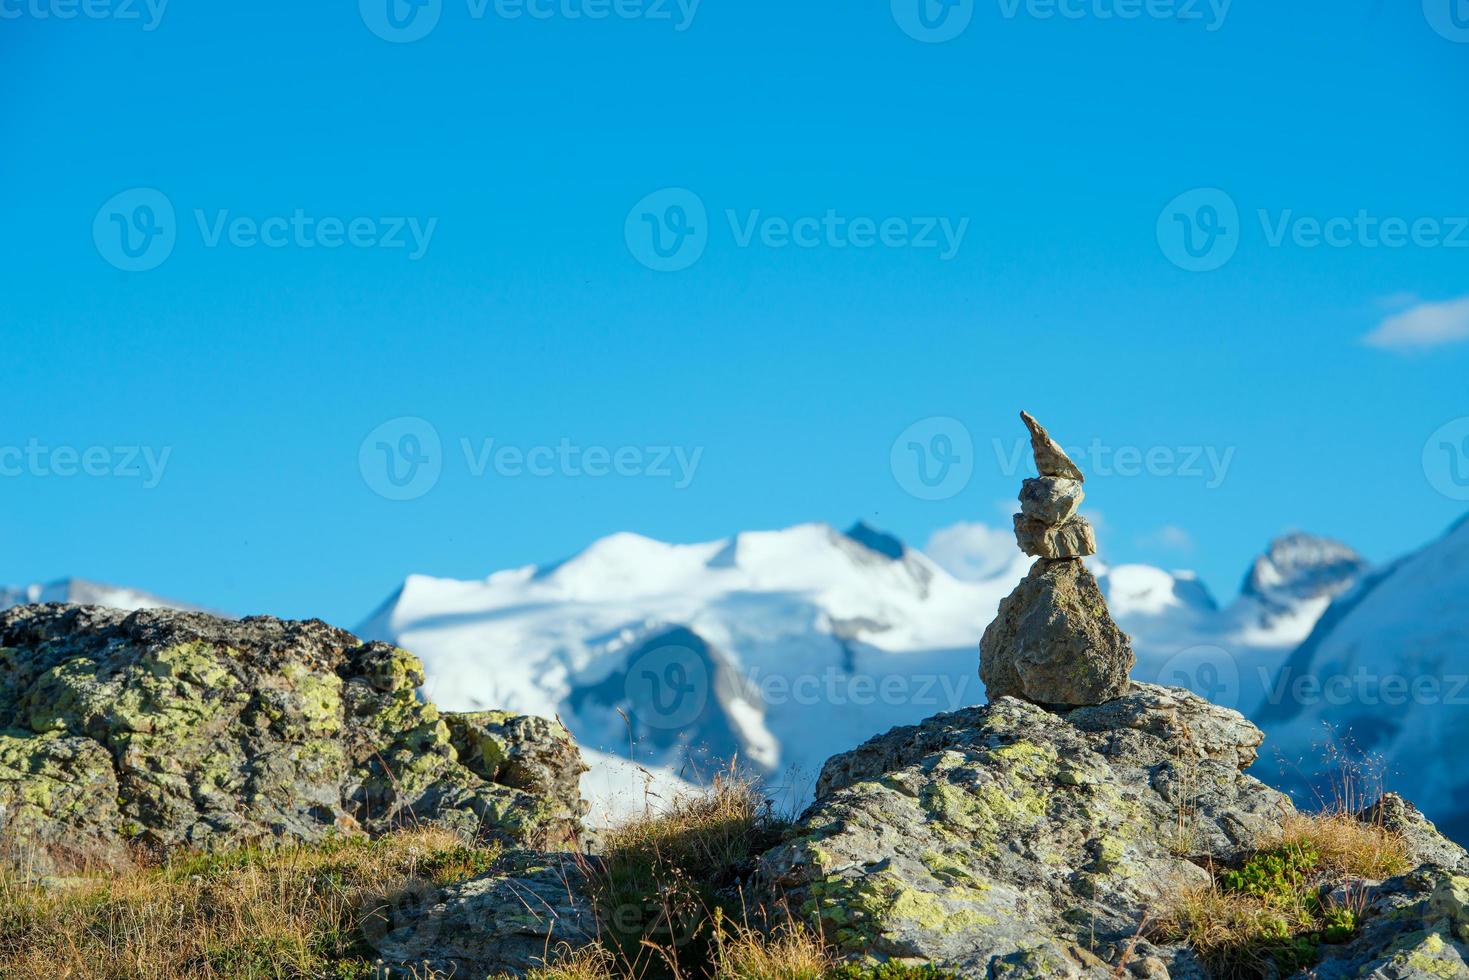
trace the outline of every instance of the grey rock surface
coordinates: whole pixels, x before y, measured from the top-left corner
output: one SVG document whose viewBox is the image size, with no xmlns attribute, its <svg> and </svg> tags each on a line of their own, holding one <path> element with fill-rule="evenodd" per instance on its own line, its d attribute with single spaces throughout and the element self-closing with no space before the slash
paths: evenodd
<svg viewBox="0 0 1469 980">
<path fill-rule="evenodd" d="M 1129 639 L 1112 620 L 1096 580 L 1080 561 L 1039 559 L 1015 590 L 1001 602 L 996 618 L 982 635 L 980 673 L 990 700 L 1012 695 L 1047 705 L 1093 705 L 1118 697 L 1128 689 L 1128 676 L 1136 660 Z"/>
<path fill-rule="evenodd" d="M 1084 475 L 1059 444 L 1052 438 L 1044 427 L 1026 412 L 1022 411 L 1021 418 L 1030 433 L 1034 458 L 1038 473 L 1044 477 L 1060 477 L 1084 482 Z"/>
<path fill-rule="evenodd" d="M 1072 516 L 1059 525 L 1052 526 L 1017 513 L 1014 517 L 1014 527 L 1018 546 L 1027 555 L 1047 559 L 1069 559 L 1096 555 L 1097 547 L 1094 531 L 1089 522 L 1082 516 Z"/>
<path fill-rule="evenodd" d="M 1058 477 L 1039 477 L 1024 480 L 1019 496 L 1022 512 L 1027 518 L 1049 525 L 1059 525 L 1074 515 L 1085 497 L 1082 483 L 1077 480 Z"/>
<path fill-rule="evenodd" d="M 114 862 L 131 847 L 163 853 L 179 848 L 211 849 L 261 841 L 314 842 L 332 833 L 378 833 L 410 823 L 443 825 L 481 836 L 534 841 L 566 836 L 582 805 L 568 778 L 539 781 L 524 775 L 541 758 L 575 771 L 577 751 L 560 727 L 502 718 L 496 723 L 505 759 L 491 771 L 483 754 L 474 761 L 478 772 L 462 764 L 443 715 L 417 694 L 424 670 L 413 654 L 383 643 L 367 643 L 319 621 L 289 622 L 262 616 L 230 621 L 199 613 L 34 604 L 0 612 L 0 839 L 26 842 L 21 860 L 45 874 L 85 861 Z"/>
<path fill-rule="evenodd" d="M 930 962 L 966 977 L 1202 980 L 1211 974 L 1192 950 L 1147 927 L 1188 889 L 1210 885 L 1209 867 L 1238 866 L 1292 809 L 1289 799 L 1243 772 L 1260 748 L 1262 734 L 1242 716 L 1183 690 L 1136 683 L 1122 697 L 1103 705 L 1056 713 L 1014 697 L 944 715 L 882 735 L 826 763 L 815 803 L 801 816 L 792 838 L 762 857 L 757 878 L 764 888 L 784 895 L 798 913 L 818 921 L 829 939 L 850 956 Z M 1387 882 L 1358 882 L 1349 889 L 1364 903 L 1363 926 L 1353 942 L 1322 946 L 1311 978 L 1405 980 L 1469 977 L 1469 877 L 1462 874 L 1464 855 L 1400 800 L 1386 799 L 1386 821 L 1401 820 L 1419 868 Z"/>
<path fill-rule="evenodd" d="M 1062 715 L 1015 698 L 932 718 L 918 726 L 896 729 L 828 762 L 820 778 L 818 800 L 801 818 L 796 838 L 762 858 L 761 877 L 768 887 L 788 891 L 803 914 L 817 916 L 833 939 L 848 951 L 929 960 L 970 977 L 1206 976 L 1190 950 L 1139 940 L 1122 973 L 1115 972 L 1143 917 L 1182 887 L 1206 883 L 1209 875 L 1192 858 L 1237 859 L 1291 807 L 1287 799 L 1223 759 L 1248 756 L 1261 737 L 1243 717 L 1182 691 L 1136 684 L 1116 714 L 1132 727 L 1089 732 Z M 1225 741 L 1190 751 L 1164 732 L 1218 733 Z"/>
<path fill-rule="evenodd" d="M 562 852 L 515 851 L 508 854 L 503 865 L 492 873 L 435 891 L 422 902 L 391 915 L 381 936 L 369 937 L 384 961 L 400 969 L 403 976 L 484 977 L 519 976 L 553 961 L 561 953 L 591 944 L 601 934 L 595 909 L 588 896 L 586 876 L 590 860 Z"/>
</svg>

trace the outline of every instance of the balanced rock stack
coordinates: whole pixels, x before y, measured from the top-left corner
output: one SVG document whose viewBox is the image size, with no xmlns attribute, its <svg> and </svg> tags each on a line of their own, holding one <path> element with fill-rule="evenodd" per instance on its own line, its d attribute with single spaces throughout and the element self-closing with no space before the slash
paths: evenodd
<svg viewBox="0 0 1469 980">
<path fill-rule="evenodd" d="M 1012 695 L 1046 706 L 1096 705 L 1116 698 L 1126 692 L 1135 658 L 1128 637 L 1113 623 L 1100 588 L 1081 560 L 1096 553 L 1095 535 L 1088 521 L 1076 513 L 1084 497 L 1084 475 L 1035 418 L 1022 411 L 1021 418 L 1029 429 L 1038 477 L 1024 480 L 1020 494 L 1021 512 L 1014 517 L 1015 536 L 1022 551 L 1037 558 L 1028 575 L 1000 605 L 996 618 L 982 637 L 980 673 L 990 700 Z"/>
</svg>

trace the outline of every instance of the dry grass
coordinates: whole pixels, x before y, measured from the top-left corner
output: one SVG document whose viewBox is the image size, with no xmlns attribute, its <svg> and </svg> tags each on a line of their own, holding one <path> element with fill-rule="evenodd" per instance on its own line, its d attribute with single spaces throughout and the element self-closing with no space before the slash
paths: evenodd
<svg viewBox="0 0 1469 980">
<path fill-rule="evenodd" d="M 753 868 L 755 857 L 777 842 L 784 826 L 755 782 L 731 771 L 719 775 L 707 790 L 680 798 L 607 831 L 602 837 L 600 862 L 588 866 L 592 897 L 608 943 L 619 951 L 629 973 L 638 973 L 651 955 L 663 961 L 669 974 L 698 973 L 695 965 L 709 962 L 714 917 L 740 918 L 743 914 L 739 883 Z"/>
<path fill-rule="evenodd" d="M 739 927 L 730 934 L 721 929 L 716 945 L 714 961 L 714 980 L 820 980 L 834 975 L 836 962 L 831 952 L 814 932 L 798 924 L 788 922 L 773 936 L 767 936 L 746 927 Z"/>
<path fill-rule="evenodd" d="M 415 828 L 376 840 L 336 839 L 318 845 L 239 849 L 43 883 L 0 872 L 0 976 L 10 980 L 225 980 L 367 980 L 380 974 L 378 960 L 411 960 L 437 938 L 421 910 L 445 885 L 490 871 L 499 856 L 497 849 L 476 847 L 445 831 Z M 892 962 L 876 968 L 844 964 L 816 931 L 762 907 L 746 910 L 741 886 L 755 861 L 785 830 L 754 782 L 725 773 L 706 791 L 679 799 L 605 832 L 599 857 L 583 859 L 603 932 L 602 941 L 581 949 L 561 949 L 531 980 L 937 980 L 944 974 Z M 393 974 L 420 980 L 448 980 L 429 972 Z"/>
<path fill-rule="evenodd" d="M 1365 822 L 1348 813 L 1335 811 L 1319 814 L 1293 813 L 1283 820 L 1279 831 L 1261 842 L 1262 849 L 1284 846 L 1306 846 L 1318 853 L 1323 872 L 1343 880 L 1380 880 L 1409 870 L 1409 862 L 1403 840 L 1376 823 Z"/>
<path fill-rule="evenodd" d="M 452 833 L 414 829 L 374 841 L 342 839 L 311 847 L 253 848 L 183 858 L 164 864 L 46 885 L 0 873 L 0 976 L 11 978 L 114 980 L 172 980 L 178 978 L 319 978 L 338 980 L 370 977 L 378 953 L 367 937 L 381 936 L 390 928 L 393 911 L 431 894 L 434 886 L 470 877 L 487 869 L 496 856 L 494 850 L 470 846 Z"/>
<path fill-rule="evenodd" d="M 1365 900 L 1365 890 L 1354 886 L 1365 880 L 1380 880 L 1410 869 L 1404 841 L 1380 825 L 1359 820 L 1349 812 L 1334 810 L 1318 814 L 1292 813 L 1258 842 L 1258 852 L 1239 869 L 1219 872 L 1213 885 L 1186 891 L 1156 925 L 1155 934 L 1170 940 L 1187 942 L 1219 978 L 1252 978 L 1292 972 L 1313 963 L 1320 943 L 1348 941 L 1359 927 Z M 1346 885 L 1346 901 L 1337 903 L 1322 896 L 1329 888 Z"/>
</svg>

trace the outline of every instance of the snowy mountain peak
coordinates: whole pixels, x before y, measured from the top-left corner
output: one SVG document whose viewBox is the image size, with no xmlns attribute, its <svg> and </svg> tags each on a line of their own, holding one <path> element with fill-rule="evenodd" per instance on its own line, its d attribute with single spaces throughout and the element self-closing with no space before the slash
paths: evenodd
<svg viewBox="0 0 1469 980">
<path fill-rule="evenodd" d="M 863 521 L 859 521 L 846 531 L 846 536 L 871 550 L 895 560 L 903 558 L 907 552 L 905 544 L 895 536 L 877 529 Z"/>
<path fill-rule="evenodd" d="M 96 605 L 132 610 L 147 608 L 163 608 L 199 612 L 201 607 L 162 598 L 142 591 L 76 578 L 67 578 L 47 583 L 40 583 L 17 587 L 0 588 L 0 609 L 17 605 L 41 603 L 70 603 Z"/>
<path fill-rule="evenodd" d="M 1265 607 L 1285 611 L 1304 601 L 1334 598 L 1351 588 L 1367 570 L 1368 564 L 1358 553 L 1342 542 L 1301 532 L 1293 532 L 1273 539 L 1265 553 L 1258 557 L 1247 575 L 1241 590 L 1243 596 L 1259 600 Z"/>
</svg>

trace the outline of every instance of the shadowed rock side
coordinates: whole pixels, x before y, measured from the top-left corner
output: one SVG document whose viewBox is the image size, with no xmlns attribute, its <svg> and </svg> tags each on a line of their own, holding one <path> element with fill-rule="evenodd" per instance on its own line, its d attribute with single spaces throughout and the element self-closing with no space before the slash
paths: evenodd
<svg viewBox="0 0 1469 980">
<path fill-rule="evenodd" d="M 575 781 L 582 768 L 575 744 L 557 723 L 493 713 L 457 716 L 440 712 L 415 693 L 425 678 L 417 657 L 384 643 L 367 643 L 318 621 L 288 622 L 262 616 L 233 622 L 202 614 L 151 610 L 129 613 L 97 606 L 22 606 L 0 613 L 0 838 L 15 859 L 45 871 L 82 861 L 121 861 L 133 847 L 162 852 L 178 848 L 214 848 L 261 840 L 316 841 L 332 833 L 378 833 L 406 823 L 431 823 L 510 840 L 563 839 L 583 812 Z"/>
<path fill-rule="evenodd" d="M 1242 772 L 1254 759 L 1263 735 L 1241 716 L 1180 689 L 1135 684 L 1126 695 L 1105 705 L 1055 713 L 1015 698 L 933 718 L 918 726 L 896 729 L 828 762 L 822 773 L 818 801 L 802 815 L 794 839 L 763 856 L 759 876 L 766 887 L 787 897 L 802 916 L 817 919 L 829 937 L 850 955 L 930 961 L 966 976 L 993 978 L 1201 978 L 1209 976 L 1190 948 L 1151 942 L 1141 924 L 1189 888 L 1211 882 L 1204 866 L 1236 863 L 1292 809 L 1287 798 Z M 1317 977 L 1429 978 L 1469 976 L 1469 859 L 1399 800 L 1394 811 L 1419 868 L 1409 875 L 1364 886 L 1368 925 L 1351 944 L 1325 948 Z"/>
<path fill-rule="evenodd" d="M 1129 639 L 1112 620 L 1097 581 L 1080 561 L 1037 561 L 1025 579 L 1000 604 L 996 618 L 982 636 L 980 674 L 990 700 L 1006 696 L 1022 697 L 1041 704 L 1062 705 L 1098 704 L 1118 696 L 1127 690 L 1128 676 L 1136 660 Z"/>
</svg>

